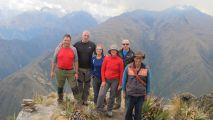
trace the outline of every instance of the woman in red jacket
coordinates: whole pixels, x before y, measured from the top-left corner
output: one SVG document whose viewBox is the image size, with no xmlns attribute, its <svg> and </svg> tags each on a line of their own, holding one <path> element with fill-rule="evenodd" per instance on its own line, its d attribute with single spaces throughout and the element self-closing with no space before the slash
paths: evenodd
<svg viewBox="0 0 213 120">
<path fill-rule="evenodd" d="M 114 103 L 115 93 L 116 95 L 117 90 L 121 89 L 123 72 L 124 67 L 122 59 L 117 55 L 118 51 L 118 49 L 117 45 L 114 44 L 110 46 L 110 50 L 108 51 L 110 55 L 105 57 L 102 65 L 101 72 L 102 81 L 101 86 L 98 97 L 97 104 L 97 112 L 103 112 L 104 103 L 104 99 L 109 88 L 111 89 L 110 92 L 110 96 L 109 101 L 107 107 L 107 116 L 112 117 L 112 111 Z"/>
</svg>

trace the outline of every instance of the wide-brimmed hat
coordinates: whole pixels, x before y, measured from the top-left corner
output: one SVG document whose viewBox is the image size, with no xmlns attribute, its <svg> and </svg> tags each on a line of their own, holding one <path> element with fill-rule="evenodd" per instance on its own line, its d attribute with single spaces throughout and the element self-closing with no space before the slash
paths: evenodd
<svg viewBox="0 0 213 120">
<path fill-rule="evenodd" d="M 118 53 L 118 46 L 116 44 L 112 44 L 111 46 L 110 44 L 110 49 L 108 51 L 109 55 L 111 52 L 111 50 L 116 50 Z"/>
<path fill-rule="evenodd" d="M 144 59 L 145 59 L 145 54 L 143 52 L 139 51 L 137 51 L 136 53 L 135 51 L 134 58 L 136 57 L 140 57 Z"/>
</svg>

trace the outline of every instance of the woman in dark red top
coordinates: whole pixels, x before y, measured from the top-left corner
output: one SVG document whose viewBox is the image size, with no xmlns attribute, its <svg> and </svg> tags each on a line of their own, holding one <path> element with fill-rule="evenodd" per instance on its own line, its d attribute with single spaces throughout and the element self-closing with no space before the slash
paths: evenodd
<svg viewBox="0 0 213 120">
<path fill-rule="evenodd" d="M 110 96 L 107 108 L 107 114 L 110 118 L 112 115 L 112 110 L 113 108 L 115 95 L 118 89 L 121 89 L 123 72 L 124 67 L 122 59 L 117 55 L 118 51 L 118 47 L 114 44 L 110 46 L 110 50 L 108 51 L 110 55 L 106 56 L 104 59 L 101 70 L 102 82 L 101 87 L 99 93 L 97 104 L 97 111 L 99 112 L 103 112 L 104 103 L 104 99 L 109 88 L 111 89 L 110 92 Z"/>
</svg>

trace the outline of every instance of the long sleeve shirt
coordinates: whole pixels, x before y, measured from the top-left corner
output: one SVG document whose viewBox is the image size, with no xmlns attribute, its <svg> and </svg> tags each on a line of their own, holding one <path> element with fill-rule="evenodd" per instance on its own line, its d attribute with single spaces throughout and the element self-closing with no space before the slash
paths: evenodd
<svg viewBox="0 0 213 120">
<path fill-rule="evenodd" d="M 101 70 L 102 80 L 102 81 L 111 80 L 119 79 L 119 85 L 122 85 L 123 70 L 124 68 L 123 62 L 121 58 L 117 56 L 113 56 L 109 55 L 110 56 L 106 56 L 104 59 Z"/>
<path fill-rule="evenodd" d="M 96 77 L 101 80 L 101 67 L 103 62 L 104 56 L 101 57 L 103 58 L 97 59 L 96 56 L 94 56 L 93 58 L 92 56 L 91 64 L 91 68 L 92 72 L 91 70 L 92 75 Z"/>
</svg>

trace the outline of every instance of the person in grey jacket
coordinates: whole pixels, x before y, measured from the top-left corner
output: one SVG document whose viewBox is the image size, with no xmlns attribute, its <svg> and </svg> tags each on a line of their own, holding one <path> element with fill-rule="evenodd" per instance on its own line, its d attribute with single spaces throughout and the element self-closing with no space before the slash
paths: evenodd
<svg viewBox="0 0 213 120">
<path fill-rule="evenodd" d="M 145 59 L 145 54 L 144 54 L 140 51 L 139 51 L 135 53 L 134 58 L 134 62 L 131 63 L 127 65 L 124 71 L 122 81 L 122 88 L 124 92 L 123 93 L 124 97 L 127 96 L 126 103 L 127 103 L 126 107 L 125 120 L 133 120 L 133 108 L 135 112 L 134 115 L 134 120 L 141 120 L 142 107 L 143 103 L 147 96 L 148 95 L 150 94 L 150 71 L 148 67 L 143 63 L 144 57 Z"/>
</svg>

